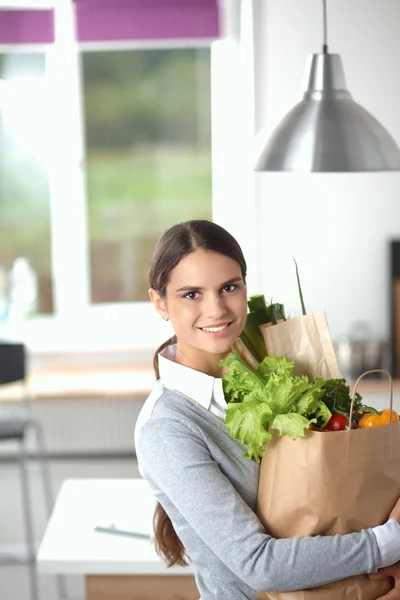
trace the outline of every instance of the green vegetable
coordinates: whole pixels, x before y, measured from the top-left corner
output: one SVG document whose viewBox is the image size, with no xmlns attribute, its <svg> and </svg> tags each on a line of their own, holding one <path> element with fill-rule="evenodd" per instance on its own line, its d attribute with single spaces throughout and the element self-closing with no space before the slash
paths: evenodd
<svg viewBox="0 0 400 600">
<path fill-rule="evenodd" d="M 306 430 L 320 419 L 325 423 L 332 415 L 320 399 L 323 394 L 324 379 L 318 378 L 311 383 L 306 376 L 293 378 L 294 362 L 274 356 L 264 358 L 255 372 L 242 361 L 238 352 L 234 351 L 219 364 L 229 368 L 223 377 L 224 389 L 228 389 L 230 398 L 240 399 L 240 402 L 230 402 L 227 409 L 225 423 L 230 435 L 246 446 L 245 456 L 260 462 L 265 450 L 265 444 L 271 437 L 269 429 L 277 429 L 281 435 L 290 435 L 295 438 L 304 436 Z"/>
<path fill-rule="evenodd" d="M 220 365 L 228 367 L 228 372 L 223 378 L 223 383 L 224 393 L 227 394 L 229 398 L 242 400 L 256 389 L 263 389 L 265 382 L 263 378 L 258 373 L 254 371 L 242 360 L 238 351 L 234 350 L 222 361 L 220 361 Z"/>
<path fill-rule="evenodd" d="M 380 414 L 378 410 L 373 407 L 365 405 L 362 405 L 360 410 L 364 412 L 370 413 L 373 415 L 378 415 Z"/>
<path fill-rule="evenodd" d="M 267 354 L 264 340 L 259 328 L 260 325 L 272 321 L 266 304 L 264 295 L 252 295 L 248 301 L 249 313 L 248 313 L 245 327 L 240 337 L 246 346 L 256 359 L 260 363 Z"/>
<path fill-rule="evenodd" d="M 264 428 L 264 423 L 269 421 L 271 416 L 271 409 L 264 400 L 262 392 L 259 389 L 250 395 L 245 401 L 237 404 L 229 404 L 226 413 L 225 423 L 232 437 L 239 440 L 247 449 L 243 456 L 249 459 L 254 458 L 259 462 L 256 457 L 261 457 L 264 452 L 265 443 L 271 438 L 271 434 Z"/>
<path fill-rule="evenodd" d="M 271 428 L 279 431 L 280 435 L 289 435 L 294 438 L 299 437 L 305 437 L 305 430 L 309 429 L 311 423 L 316 422 L 316 419 L 309 420 L 299 414 L 292 413 L 288 414 L 280 414 L 276 416 L 272 423 Z"/>
<path fill-rule="evenodd" d="M 263 294 L 257 294 L 250 297 L 248 301 L 249 313 L 248 313 L 245 327 L 240 337 L 247 348 L 258 362 L 261 362 L 267 354 L 265 343 L 259 328 L 262 324 L 269 323 L 276 324 L 278 320 L 286 320 L 283 304 L 276 303 L 267 305 Z"/>
<path fill-rule="evenodd" d="M 304 303 L 304 301 L 301 286 L 298 269 L 298 266 L 296 261 L 294 258 L 294 260 L 296 267 L 296 273 L 298 285 L 299 292 L 302 309 L 302 314 L 305 315 L 307 314 L 306 311 Z"/>
<path fill-rule="evenodd" d="M 286 320 L 283 304 L 273 303 L 267 305 L 263 294 L 252 295 L 248 301 L 249 312 L 254 315 L 256 322 L 260 325 L 267 323 L 271 323 L 275 324 L 279 320 Z"/>
<path fill-rule="evenodd" d="M 252 312 L 248 313 L 245 327 L 240 336 L 243 342 L 258 362 L 261 362 L 267 353 L 264 340 L 262 335 L 259 329 L 259 325 L 256 317 Z"/>
<path fill-rule="evenodd" d="M 271 316 L 271 320 L 273 324 L 278 324 L 276 323 L 280 320 L 286 320 L 286 317 L 284 311 L 284 304 L 274 303 L 270 305 L 269 306 Z"/>
<path fill-rule="evenodd" d="M 332 379 L 324 382 L 324 386 L 323 387 L 324 393 L 321 399 L 332 413 L 337 412 L 349 417 L 351 404 L 351 395 L 349 386 L 346 383 L 346 379 Z M 353 411 L 356 412 L 362 410 L 362 396 L 357 392 L 355 396 Z"/>
<path fill-rule="evenodd" d="M 257 372 L 265 382 L 273 374 L 280 375 L 278 376 L 285 375 L 289 376 L 292 374 L 294 367 L 294 362 L 275 356 L 270 356 L 267 361 L 263 360 L 258 367 Z"/>
<path fill-rule="evenodd" d="M 321 399 L 324 394 L 324 385 L 325 381 L 323 378 L 315 377 L 314 382 L 304 395 L 299 399 L 296 405 L 296 412 L 304 416 L 308 416 L 309 419 L 315 420 L 317 429 L 322 429 L 330 419 L 332 415 L 331 412 L 327 406 Z"/>
<path fill-rule="evenodd" d="M 261 325 L 265 323 L 271 322 L 271 312 L 269 308 L 266 303 L 265 298 L 263 294 L 258 294 L 250 297 L 248 303 L 249 312 L 253 314 L 258 325 Z"/>
</svg>

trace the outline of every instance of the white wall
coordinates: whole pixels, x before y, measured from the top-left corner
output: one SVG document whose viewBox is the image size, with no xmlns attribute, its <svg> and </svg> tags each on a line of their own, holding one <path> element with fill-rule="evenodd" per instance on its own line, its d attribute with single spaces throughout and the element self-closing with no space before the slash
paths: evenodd
<svg viewBox="0 0 400 600">
<path fill-rule="evenodd" d="M 400 173 L 364 174 L 262 174 L 257 175 L 261 254 L 260 287 L 264 294 L 282 302 L 297 315 L 300 311 L 293 259 L 298 260 L 307 311 L 326 308 L 333 338 L 345 333 L 353 321 L 359 318 L 369 320 L 379 335 L 386 336 L 389 332 L 389 240 L 400 236 Z M 348 88 L 354 99 L 373 114 L 391 133 L 400 145 L 400 0 L 329 0 L 328 5 L 329 31 L 329 49 L 342 55 Z M 256 127 L 273 128 L 284 114 L 300 99 L 305 62 L 308 52 L 319 52 L 322 38 L 321 23 L 322 2 L 318 0 L 253 0 L 258 13 L 256 35 Z"/>
</svg>

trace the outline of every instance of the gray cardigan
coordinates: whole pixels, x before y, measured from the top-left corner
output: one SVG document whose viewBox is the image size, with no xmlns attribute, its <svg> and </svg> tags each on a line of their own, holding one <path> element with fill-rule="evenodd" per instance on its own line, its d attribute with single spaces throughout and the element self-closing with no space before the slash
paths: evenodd
<svg viewBox="0 0 400 600">
<path fill-rule="evenodd" d="M 257 463 L 243 457 L 244 447 L 230 437 L 223 422 L 193 401 L 177 392 L 166 389 L 159 383 L 142 410 L 136 429 L 135 440 L 140 473 L 149 483 L 155 496 L 166 510 L 193 563 L 197 584 L 202 600 L 256 600 L 257 591 L 290 591 L 314 587 L 355 575 L 376 572 L 381 560 L 377 539 L 371 529 L 347 535 L 307 537 L 288 539 L 274 539 L 267 535 L 255 513 L 259 470 Z"/>
</svg>

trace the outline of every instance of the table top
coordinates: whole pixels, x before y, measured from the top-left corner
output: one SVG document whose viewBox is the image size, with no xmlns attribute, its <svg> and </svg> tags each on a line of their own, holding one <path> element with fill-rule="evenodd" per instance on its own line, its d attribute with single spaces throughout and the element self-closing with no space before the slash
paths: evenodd
<svg viewBox="0 0 400 600">
<path fill-rule="evenodd" d="M 122 528 L 129 528 L 135 531 L 152 534 L 152 522 L 155 500 L 146 481 L 142 479 L 71 479 L 63 482 L 37 554 L 37 564 L 38 572 L 44 574 L 74 574 L 133 575 L 138 574 L 188 575 L 193 573 L 193 567 L 173 567 L 169 569 L 156 553 L 151 540 L 98 532 L 94 531 L 96 526 L 113 522 Z"/>
</svg>

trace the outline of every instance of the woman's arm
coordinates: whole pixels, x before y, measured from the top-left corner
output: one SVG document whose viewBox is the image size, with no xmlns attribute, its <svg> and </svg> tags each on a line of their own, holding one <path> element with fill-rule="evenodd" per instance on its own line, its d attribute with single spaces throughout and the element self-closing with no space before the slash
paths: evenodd
<svg viewBox="0 0 400 600">
<path fill-rule="evenodd" d="M 375 572 L 382 565 L 377 539 L 371 529 L 346 535 L 324 536 L 275 539 L 265 533 L 264 528 L 255 514 L 244 501 L 210 455 L 209 451 L 200 433 L 175 419 L 163 418 L 152 418 L 141 430 L 138 441 L 138 453 L 143 476 L 170 499 L 182 516 L 204 542 L 234 574 L 255 590 L 288 591 L 310 588 L 356 575 Z"/>
</svg>

